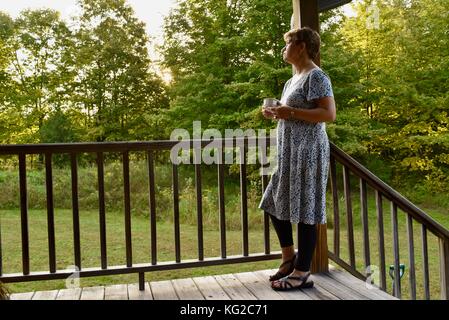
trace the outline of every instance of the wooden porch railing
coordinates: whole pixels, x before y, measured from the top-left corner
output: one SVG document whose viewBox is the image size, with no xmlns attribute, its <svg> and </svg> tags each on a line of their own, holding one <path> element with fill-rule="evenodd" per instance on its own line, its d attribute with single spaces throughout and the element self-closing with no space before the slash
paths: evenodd
<svg viewBox="0 0 449 320">
<path fill-rule="evenodd" d="M 219 224 L 221 257 L 204 257 L 201 168 L 201 164 L 195 164 L 195 180 L 197 211 L 198 258 L 194 260 L 181 260 L 179 205 L 178 165 L 172 163 L 173 211 L 174 216 L 175 262 L 160 262 L 157 255 L 156 210 L 154 156 L 156 152 L 171 149 L 178 141 L 52 144 L 28 145 L 0 145 L 0 155 L 17 155 L 19 162 L 21 228 L 22 273 L 3 274 L 2 265 L 3 257 L 0 231 L 0 281 L 7 283 L 68 278 L 73 272 L 66 270 L 57 270 L 53 197 L 52 154 L 70 154 L 73 224 L 74 262 L 78 269 L 80 277 L 138 273 L 140 290 L 144 290 L 145 272 L 279 259 L 281 255 L 279 251 L 272 252 L 270 246 L 269 216 L 264 214 L 264 253 L 250 254 L 248 236 L 247 157 L 248 145 L 256 146 L 256 137 L 219 139 L 218 165 Z M 416 290 L 413 233 L 413 221 L 420 223 L 422 230 L 423 273 L 426 297 L 430 299 L 427 235 L 428 230 L 438 237 L 440 245 L 440 280 L 441 298 L 449 299 L 449 232 L 442 226 L 387 185 L 348 155 L 331 143 L 330 176 L 333 204 L 333 251 L 329 250 L 328 254 L 332 260 L 352 274 L 364 280 L 368 274 L 357 271 L 356 262 L 351 196 L 350 172 L 360 179 L 361 209 L 364 251 L 364 265 L 369 266 L 371 261 L 367 206 L 367 183 L 375 190 L 377 209 L 379 261 L 381 277 L 380 286 L 386 291 L 386 268 L 382 202 L 383 197 L 390 201 L 394 239 L 395 295 L 401 297 L 399 270 L 400 265 L 397 208 L 403 210 L 407 216 L 410 263 L 410 287 L 412 299 L 416 299 Z M 96 154 L 98 185 L 100 236 L 100 266 L 93 268 L 82 268 L 80 236 L 80 220 L 78 202 L 78 171 L 77 156 L 82 153 Z M 26 155 L 37 154 L 45 156 L 46 187 L 47 195 L 48 271 L 30 271 L 26 167 Z M 105 152 L 121 153 L 123 168 L 125 213 L 124 217 L 126 254 L 126 266 L 109 266 L 107 254 L 104 176 L 104 156 Z M 133 261 L 130 194 L 129 152 L 147 152 L 149 187 L 151 256 L 148 263 L 137 263 Z M 228 257 L 226 243 L 226 225 L 223 152 L 230 146 L 240 148 L 240 192 L 242 228 L 242 254 Z M 349 261 L 344 261 L 340 253 L 340 212 L 338 204 L 337 175 L 336 176 L 337 161 L 343 166 L 344 194 L 345 198 L 348 240 Z M 209 147 L 210 141 L 189 140 L 190 148 L 195 150 Z M 267 147 L 276 143 L 276 139 L 263 138 Z M 268 176 L 262 175 L 262 187 L 264 191 L 268 183 Z M 265 157 L 267 149 L 262 148 L 262 152 Z M 327 239 L 325 231 L 322 239 Z"/>
<path fill-rule="evenodd" d="M 407 235 L 406 239 L 408 243 L 409 281 L 410 299 L 417 299 L 416 290 L 416 274 L 415 251 L 413 228 L 413 223 L 419 224 L 421 228 L 421 240 L 424 299 L 430 299 L 429 263 L 428 246 L 428 230 L 438 238 L 439 244 L 440 274 L 440 285 L 441 299 L 449 299 L 449 231 L 443 226 L 377 177 L 355 160 L 331 143 L 330 174 L 333 208 L 333 251 L 329 250 L 329 257 L 335 262 L 358 278 L 366 280 L 369 272 L 359 272 L 356 266 L 353 213 L 352 206 L 350 178 L 350 172 L 359 180 L 360 203 L 363 246 L 363 259 L 365 268 L 371 265 L 370 245 L 374 245 L 369 235 L 367 196 L 367 184 L 374 190 L 376 207 L 377 223 L 377 246 L 379 254 L 378 263 L 380 270 L 380 288 L 385 291 L 387 287 L 387 278 L 385 244 L 384 215 L 382 203 L 384 199 L 391 203 L 391 220 L 393 243 L 394 277 L 394 295 L 400 299 L 402 295 L 400 276 L 400 264 L 404 259 L 400 255 L 398 216 L 398 207 L 405 213 Z M 342 166 L 343 190 L 345 204 L 349 262 L 341 258 L 340 226 L 341 218 L 339 206 L 339 195 L 337 185 L 337 162 Z"/>
<path fill-rule="evenodd" d="M 257 137 L 234 138 L 217 140 L 221 145 L 218 164 L 218 180 L 221 257 L 204 257 L 201 164 L 194 164 L 197 212 L 197 220 L 198 258 L 194 260 L 181 260 L 179 204 L 178 165 L 172 163 L 173 211 L 174 216 L 175 262 L 159 262 L 157 252 L 156 202 L 154 158 L 156 152 L 170 149 L 180 141 L 121 142 L 113 143 L 88 143 L 21 145 L 0 145 L 0 155 L 17 156 L 19 163 L 21 230 L 22 273 L 4 274 L 2 266 L 3 259 L 8 258 L 2 256 L 1 232 L 0 236 L 0 281 L 6 283 L 69 278 L 73 272 L 69 270 L 57 270 L 53 196 L 52 155 L 57 154 L 70 154 L 74 246 L 73 259 L 81 277 L 138 273 L 140 289 L 144 290 L 144 273 L 152 271 L 176 269 L 279 259 L 281 256 L 280 252 L 271 252 L 269 244 L 269 217 L 264 215 L 264 230 L 265 252 L 258 254 L 249 254 L 248 230 L 247 165 L 246 157 L 249 145 L 256 145 Z M 82 153 L 96 154 L 98 185 L 100 240 L 100 266 L 96 268 L 84 268 L 82 264 L 80 235 L 80 223 L 78 189 L 78 171 L 77 156 Z M 26 156 L 34 154 L 44 155 L 45 161 L 47 206 L 48 256 L 48 271 L 31 271 L 30 266 L 28 208 L 27 201 Z M 104 156 L 105 152 L 122 154 L 125 212 L 124 218 L 125 232 L 126 266 L 110 266 L 108 262 L 107 249 L 107 235 L 104 178 Z M 129 152 L 147 152 L 149 187 L 150 223 L 150 235 L 151 251 L 148 263 L 137 263 L 133 261 L 130 195 Z M 230 148 L 240 148 L 240 181 L 242 232 L 242 254 L 228 257 L 226 243 L 226 224 L 224 182 L 224 150 Z M 191 150 L 204 149 L 211 141 L 188 140 Z"/>
</svg>

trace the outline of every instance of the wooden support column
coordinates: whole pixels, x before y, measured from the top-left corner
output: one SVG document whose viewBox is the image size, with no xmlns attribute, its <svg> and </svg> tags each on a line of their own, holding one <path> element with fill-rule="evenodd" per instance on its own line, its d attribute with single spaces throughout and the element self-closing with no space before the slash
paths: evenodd
<svg viewBox="0 0 449 320">
<path fill-rule="evenodd" d="M 309 27 L 319 32 L 320 31 L 319 20 L 318 0 L 293 0 L 293 15 L 291 23 L 292 28 L 305 27 Z M 317 242 L 315 252 L 312 260 L 311 269 L 311 273 L 328 272 L 329 270 L 328 265 L 329 263 L 327 237 L 327 224 L 317 225 Z M 314 62 L 320 67 L 320 56 L 318 55 Z"/>
<path fill-rule="evenodd" d="M 299 20 L 300 18 L 299 25 L 302 27 L 308 27 L 314 30 L 316 30 L 319 34 L 320 30 L 319 19 L 318 0 L 299 0 L 299 6 L 300 10 L 299 15 Z M 320 56 L 319 54 L 314 62 L 320 67 Z"/>
</svg>

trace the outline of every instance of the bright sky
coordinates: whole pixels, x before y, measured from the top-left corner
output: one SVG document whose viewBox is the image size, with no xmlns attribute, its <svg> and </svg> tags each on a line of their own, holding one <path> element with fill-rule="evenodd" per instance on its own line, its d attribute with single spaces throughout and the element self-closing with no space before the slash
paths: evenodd
<svg viewBox="0 0 449 320">
<path fill-rule="evenodd" d="M 147 31 L 149 35 L 159 38 L 161 35 L 162 31 L 161 27 L 163 22 L 163 17 L 167 15 L 171 7 L 175 7 L 176 0 L 126 0 L 133 7 L 136 14 L 139 18 L 147 24 Z M 69 17 L 75 13 L 77 8 L 77 0 L 0 0 L 0 10 L 8 13 L 15 18 L 23 10 L 27 8 L 50 8 L 59 11 L 64 19 Z"/>
<path fill-rule="evenodd" d="M 149 35 L 156 37 L 160 37 L 162 31 L 161 27 L 163 22 L 163 17 L 167 15 L 170 9 L 175 6 L 176 0 L 126 0 L 133 7 L 136 14 L 139 18 L 147 24 L 147 31 Z M 76 12 L 77 5 L 76 7 L 77 0 L 0 0 L 0 11 L 5 11 L 15 18 L 23 10 L 27 8 L 51 8 L 57 10 L 62 13 L 63 18 L 67 18 Z M 344 5 L 345 13 L 351 15 L 352 11 L 349 5 Z"/>
</svg>

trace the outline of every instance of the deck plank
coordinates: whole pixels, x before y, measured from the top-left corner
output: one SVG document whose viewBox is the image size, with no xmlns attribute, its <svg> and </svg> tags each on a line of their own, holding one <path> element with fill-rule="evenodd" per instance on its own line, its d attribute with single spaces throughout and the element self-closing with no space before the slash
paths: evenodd
<svg viewBox="0 0 449 320">
<path fill-rule="evenodd" d="M 175 290 L 180 300 L 203 300 L 205 299 L 193 280 L 194 279 L 188 278 L 186 279 L 178 279 L 172 280 L 172 283 Z"/>
<path fill-rule="evenodd" d="M 139 284 L 136 283 L 128 285 L 128 296 L 129 300 L 153 300 L 153 296 L 148 282 L 145 282 L 145 290 L 140 292 L 139 288 Z"/>
<path fill-rule="evenodd" d="M 355 291 L 342 285 L 323 274 L 312 274 L 310 277 L 313 281 L 323 288 L 339 298 L 343 300 L 366 300 L 366 297 Z"/>
<path fill-rule="evenodd" d="M 10 296 L 10 300 L 32 300 L 32 298 L 35 293 L 36 292 L 26 292 L 24 293 L 19 293 L 13 294 Z"/>
<path fill-rule="evenodd" d="M 105 300 L 128 300 L 128 286 L 125 284 L 120 284 L 118 285 L 105 286 Z"/>
<path fill-rule="evenodd" d="M 341 300 L 339 297 L 333 294 L 315 282 L 314 287 L 303 290 L 302 291 L 309 297 L 313 300 Z M 266 272 L 271 274 L 275 273 L 279 269 L 273 269 Z"/>
<path fill-rule="evenodd" d="M 318 284 L 314 282 L 314 287 L 303 291 L 314 300 L 341 300 L 339 297 L 333 294 L 322 287 Z"/>
<path fill-rule="evenodd" d="M 204 296 L 206 300 L 232 300 L 226 293 L 214 277 L 210 276 L 204 277 L 197 277 L 193 278 L 193 280 L 197 286 Z"/>
<path fill-rule="evenodd" d="M 257 300 L 257 297 L 254 296 L 234 275 L 230 274 L 226 274 L 224 275 L 219 275 L 215 276 L 216 281 L 217 281 L 226 293 L 230 298 L 232 300 Z"/>
<path fill-rule="evenodd" d="M 155 300 L 179 300 L 179 299 L 174 288 L 173 287 L 172 283 L 169 279 L 164 281 L 158 281 L 150 282 L 150 287 L 153 294 L 154 301 Z"/>
<path fill-rule="evenodd" d="M 247 272 L 241 273 L 234 274 L 244 286 L 250 290 L 254 296 L 256 296 L 260 300 L 284 300 L 283 297 L 271 288 L 269 283 L 261 280 L 252 272 Z"/>
<path fill-rule="evenodd" d="M 330 271 L 328 275 L 343 285 L 350 287 L 357 288 L 358 291 L 364 295 L 372 299 L 379 300 L 400 300 L 395 297 L 385 292 L 378 288 L 368 289 L 363 281 L 357 278 L 350 274 L 337 269 L 333 266 L 329 268 Z"/>
<path fill-rule="evenodd" d="M 80 300 L 104 300 L 104 294 L 105 290 L 104 286 L 97 286 L 93 287 L 84 287 L 82 291 Z"/>
<path fill-rule="evenodd" d="M 32 298 L 32 300 L 56 300 L 59 290 L 50 290 L 48 291 L 39 291 L 34 294 Z"/>
<path fill-rule="evenodd" d="M 312 300 L 312 298 L 306 294 L 303 290 L 295 290 L 293 291 L 278 291 L 279 295 L 280 295 L 286 300 Z M 259 271 L 255 271 L 254 274 L 259 277 L 260 280 L 261 278 L 261 281 L 265 281 L 269 283 L 269 276 L 273 274 L 270 270 L 263 270 Z"/>
<path fill-rule="evenodd" d="M 290 291 L 274 291 L 267 277 L 278 269 L 230 274 L 161 281 L 145 282 L 145 291 L 140 291 L 138 283 L 115 285 L 43 291 L 12 294 L 10 300 L 104 300 L 153 300 L 176 300 L 180 299 L 199 300 L 286 300 L 400 300 L 377 288 L 367 289 L 365 282 L 344 271 L 338 269 L 330 264 L 328 273 L 312 274 L 310 278 L 315 284 L 313 288 Z"/>
<path fill-rule="evenodd" d="M 79 300 L 81 296 L 82 290 L 81 288 L 73 288 L 69 289 L 63 289 L 59 290 L 56 300 Z"/>
<path fill-rule="evenodd" d="M 342 279 L 337 279 L 333 273 L 334 272 L 330 272 L 325 274 L 325 276 L 331 279 L 335 282 L 340 286 L 353 290 L 357 290 L 357 292 L 361 295 L 365 297 L 365 300 L 386 300 L 382 297 L 378 296 L 373 292 L 369 292 L 369 290 L 365 287 L 357 285 L 359 284 L 354 283 L 350 283 L 346 280 Z"/>
</svg>

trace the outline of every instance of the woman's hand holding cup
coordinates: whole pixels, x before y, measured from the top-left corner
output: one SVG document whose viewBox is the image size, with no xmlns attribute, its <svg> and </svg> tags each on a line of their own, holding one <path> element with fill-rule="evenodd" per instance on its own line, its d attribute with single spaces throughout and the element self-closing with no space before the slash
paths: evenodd
<svg viewBox="0 0 449 320">
<path fill-rule="evenodd" d="M 263 102 L 262 112 L 265 118 L 270 119 L 276 119 L 275 115 L 276 114 L 272 112 L 272 108 L 274 108 L 280 105 L 281 105 L 280 101 L 276 99 L 272 98 L 265 98 Z"/>
</svg>

